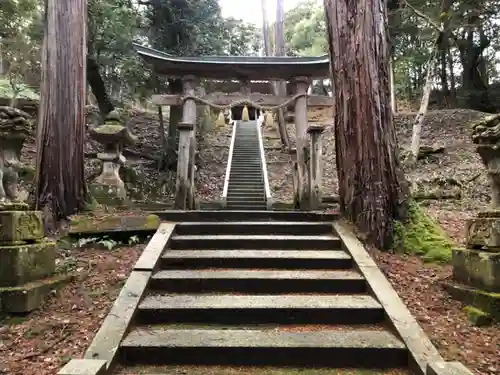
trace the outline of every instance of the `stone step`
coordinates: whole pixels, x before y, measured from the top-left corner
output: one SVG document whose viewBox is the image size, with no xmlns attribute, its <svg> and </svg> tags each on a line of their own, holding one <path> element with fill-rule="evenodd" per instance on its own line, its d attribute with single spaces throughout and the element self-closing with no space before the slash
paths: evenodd
<svg viewBox="0 0 500 375">
<path fill-rule="evenodd" d="M 272 249 L 281 249 L 285 250 L 290 249 L 329 250 L 335 250 L 340 249 L 341 243 L 340 239 L 334 235 L 316 236 L 307 236 L 283 235 L 279 236 L 271 235 L 209 235 L 205 236 L 189 235 L 184 236 L 180 235 L 175 235 L 171 237 L 170 246 L 173 249 L 193 249 L 197 248 L 202 249 L 257 249 L 261 248 Z"/>
<path fill-rule="evenodd" d="M 238 269 L 245 268 L 249 269 L 253 268 L 260 269 L 350 269 L 353 264 L 352 258 L 345 251 L 323 251 L 301 250 L 198 250 L 172 250 L 168 249 L 162 256 L 160 266 L 163 269 L 186 269 L 209 268 L 233 268 Z"/>
<path fill-rule="evenodd" d="M 233 221 L 288 221 L 292 222 L 303 221 L 325 221 L 332 222 L 340 217 L 338 213 L 326 213 L 318 211 L 292 211 L 294 210 L 270 211 L 265 210 L 259 211 L 247 211 L 243 210 L 239 211 L 203 210 L 163 210 L 161 211 L 152 211 L 151 214 L 158 215 L 161 220 L 166 221 L 182 222 L 203 221 L 216 221 L 220 222 Z"/>
<path fill-rule="evenodd" d="M 234 175 L 230 175 L 230 181 L 252 181 L 250 182 L 256 181 L 263 182 L 264 178 L 263 178 L 262 174 L 257 175 L 239 174 L 232 174 Z"/>
<path fill-rule="evenodd" d="M 228 187 L 234 188 L 244 186 L 257 188 L 261 188 L 264 193 L 264 183 L 260 181 L 254 180 L 256 181 L 250 181 L 234 180 L 232 181 L 230 180 Z"/>
<path fill-rule="evenodd" d="M 232 203 L 241 202 L 244 204 L 247 203 L 249 204 L 253 202 L 266 202 L 266 200 L 265 196 L 260 195 L 242 194 L 232 194 L 227 196 L 226 203 L 234 202 Z"/>
<path fill-rule="evenodd" d="M 233 198 L 228 198 L 226 201 L 226 206 L 231 206 L 252 207 L 259 206 L 266 207 L 266 200 L 264 199 L 253 199 L 242 197 L 231 197 Z"/>
<path fill-rule="evenodd" d="M 324 222 L 296 222 L 276 221 L 267 223 L 250 221 L 233 221 L 224 223 L 216 222 L 199 222 L 179 223 L 176 227 L 176 234 L 183 235 L 204 235 L 219 234 L 223 235 L 238 234 L 244 233 L 250 235 L 270 234 L 275 235 L 327 235 L 333 233 L 332 223 Z"/>
<path fill-rule="evenodd" d="M 225 210 L 225 212 L 230 211 L 238 211 L 245 210 L 250 212 L 253 211 L 260 211 L 265 210 L 267 209 L 267 205 L 256 205 L 252 206 L 248 205 L 249 206 L 239 205 L 226 205 Z"/>
<path fill-rule="evenodd" d="M 230 177 L 236 177 L 241 176 L 246 177 L 244 176 L 257 177 L 263 177 L 263 174 L 261 170 L 256 168 L 248 169 L 241 169 L 235 168 L 237 169 L 232 169 L 230 172 Z"/>
<path fill-rule="evenodd" d="M 209 292 L 260 293 L 270 294 L 291 293 L 319 293 L 323 294 L 348 293 L 365 293 L 367 289 L 366 281 L 358 272 L 351 270 L 261 270 L 250 269 L 219 270 L 160 270 L 153 275 L 150 282 L 151 288 L 166 293 L 194 293 Z"/>
<path fill-rule="evenodd" d="M 144 324 L 165 323 L 200 323 L 229 325 L 280 324 L 359 324 L 370 325 L 382 323 L 384 319 L 384 311 L 382 307 L 373 297 L 366 295 L 222 295 L 174 295 L 156 294 L 147 296 L 139 305 L 138 314 L 139 322 Z"/>
<path fill-rule="evenodd" d="M 250 196 L 254 195 L 255 196 L 259 196 L 265 198 L 265 191 L 263 187 L 261 188 L 253 189 L 237 189 L 233 188 L 228 190 L 227 196 Z"/>
<path fill-rule="evenodd" d="M 261 171 L 251 171 L 253 172 L 245 171 L 234 171 L 230 173 L 230 179 L 253 179 L 262 180 L 263 182 L 264 177 Z"/>
<path fill-rule="evenodd" d="M 264 194 L 264 189 L 260 189 L 255 191 L 251 190 L 243 191 L 239 190 L 237 191 L 231 190 L 233 191 L 228 191 L 227 196 L 226 198 L 235 197 L 257 197 L 265 201 L 266 199 L 265 192 Z"/>
<path fill-rule="evenodd" d="M 263 202 L 253 202 L 248 204 L 244 204 L 239 202 L 228 202 L 226 205 L 226 209 L 231 210 L 251 210 L 255 211 L 268 209 L 267 208 L 267 203 Z"/>
<path fill-rule="evenodd" d="M 259 181 L 241 181 L 235 180 L 237 181 L 232 181 L 230 180 L 228 185 L 228 189 L 236 189 L 245 188 L 256 189 L 260 189 L 264 191 L 265 186 L 263 182 Z"/>
<path fill-rule="evenodd" d="M 345 367 L 365 367 L 388 368 L 408 365 L 408 353 L 406 347 L 398 338 L 388 331 L 367 330 L 303 332 L 291 332 L 260 330 L 212 330 L 166 329 L 160 325 L 147 328 L 137 328 L 131 331 L 122 342 L 119 351 L 121 359 L 126 363 L 161 364 L 220 364 L 243 365 L 247 364 L 258 365 L 305 365 Z"/>
</svg>

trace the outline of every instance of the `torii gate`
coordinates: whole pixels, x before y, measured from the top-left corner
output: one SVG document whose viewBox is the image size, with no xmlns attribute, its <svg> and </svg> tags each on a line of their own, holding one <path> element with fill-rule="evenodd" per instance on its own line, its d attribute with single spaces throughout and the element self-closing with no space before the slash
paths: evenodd
<svg viewBox="0 0 500 375">
<path fill-rule="evenodd" d="M 330 65 L 328 56 L 314 57 L 279 57 L 213 56 L 193 57 L 175 56 L 150 48 L 134 44 L 136 51 L 153 70 L 154 74 L 183 79 L 183 95 L 153 95 L 152 103 L 159 106 L 183 106 L 182 122 L 178 124 L 180 134 L 179 143 L 175 206 L 179 209 L 195 209 L 194 177 L 195 173 L 194 159 L 196 147 L 196 103 L 201 102 L 210 105 L 214 108 L 240 106 L 244 104 L 253 105 L 261 108 L 278 107 L 293 104 L 295 113 L 296 147 L 291 153 L 294 166 L 294 205 L 298 208 L 311 207 L 309 203 L 318 187 L 307 186 L 309 151 L 309 141 L 308 130 L 307 107 L 333 107 L 333 99 L 327 96 L 307 95 L 308 89 L 313 79 L 324 79 L 330 75 Z M 232 79 L 241 81 L 241 92 L 228 94 L 222 93 L 213 93 L 199 97 L 195 96 L 195 89 L 199 79 L 226 80 Z M 295 87 L 295 95 L 282 97 L 273 95 L 250 92 L 251 81 L 282 80 L 287 81 Z M 320 161 L 317 160 L 309 171 L 309 176 L 320 173 Z"/>
</svg>

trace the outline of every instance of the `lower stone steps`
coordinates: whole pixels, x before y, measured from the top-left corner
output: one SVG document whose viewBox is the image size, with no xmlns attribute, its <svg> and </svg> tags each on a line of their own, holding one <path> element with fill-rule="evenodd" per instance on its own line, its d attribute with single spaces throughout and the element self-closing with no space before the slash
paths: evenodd
<svg viewBox="0 0 500 375">
<path fill-rule="evenodd" d="M 108 342 L 113 333 L 100 333 L 104 343 L 98 358 L 116 349 L 115 358 L 121 367 L 118 372 L 130 370 L 129 374 L 138 374 L 269 375 L 268 366 L 281 366 L 277 375 L 293 374 L 291 367 L 303 368 L 302 374 L 316 374 L 316 368 L 328 368 L 328 374 L 342 374 L 343 367 L 356 369 L 344 375 L 365 374 L 357 370 L 364 368 L 381 369 L 408 368 L 410 358 L 408 349 L 395 332 L 387 314 L 387 301 L 383 302 L 368 283 L 355 261 L 355 253 L 344 251 L 345 245 L 333 230 L 332 221 L 335 216 L 308 212 L 292 212 L 288 214 L 269 211 L 227 211 L 184 214 L 192 221 L 177 224 L 163 244 L 154 244 L 145 250 L 145 258 L 135 270 L 135 280 L 145 277 L 142 292 L 130 285 L 120 295 L 131 324 L 125 326 L 121 323 L 124 316 L 110 316 L 109 332 L 122 325 L 120 341 Z M 225 372 L 224 367 L 248 366 L 242 372 Z M 370 371 L 366 374 L 387 374 L 382 371 Z M 139 366 L 150 366 L 146 372 L 139 370 Z M 401 375 L 405 372 L 390 372 L 390 375 Z"/>
<path fill-rule="evenodd" d="M 288 249 L 331 250 L 338 249 L 341 244 L 339 238 L 332 235 L 317 236 L 281 235 L 253 235 L 244 234 L 240 235 L 174 235 L 171 239 L 171 249 L 182 249 L 199 248 L 208 249 L 233 249 L 237 248 L 244 249 L 255 249 L 259 248 L 278 249 Z"/>
<path fill-rule="evenodd" d="M 406 348 L 402 342 L 388 331 L 364 330 L 305 332 L 287 332 L 268 330 L 219 330 L 203 329 L 197 330 L 175 329 L 165 329 L 161 326 L 151 326 L 147 328 L 136 328 L 130 332 L 121 345 L 121 358 L 124 362 L 143 363 L 194 364 L 212 364 L 251 365 L 262 364 L 271 365 L 305 365 L 313 363 L 317 366 L 353 367 L 379 367 L 382 357 L 386 367 L 406 366 L 408 361 Z"/>
<path fill-rule="evenodd" d="M 277 270 L 233 269 L 226 270 L 216 269 L 205 269 L 201 270 L 160 270 L 153 275 L 150 282 L 151 288 L 169 293 L 255 293 L 264 294 L 297 293 L 333 294 L 344 293 L 365 293 L 367 289 L 366 281 L 360 274 L 353 270 Z"/>
<path fill-rule="evenodd" d="M 310 366 L 304 367 L 288 366 L 284 367 L 270 366 L 253 366 L 249 365 L 245 366 L 197 365 L 132 365 L 128 366 L 119 366 L 116 370 L 115 375 L 160 375 L 239 375 L 415 375 L 411 371 L 400 368 L 394 369 L 377 369 L 376 371 L 364 370 L 359 371 L 351 368 L 337 369 L 333 370 L 327 367 L 321 368 Z"/>
<path fill-rule="evenodd" d="M 220 295 L 216 294 L 210 295 L 163 294 L 164 292 L 147 296 L 140 304 L 137 312 L 139 321 L 149 324 L 158 323 L 201 323 L 205 325 L 217 324 L 230 325 L 247 325 L 252 326 L 257 324 L 270 325 L 290 325 L 327 324 L 331 325 L 348 324 L 376 325 L 384 321 L 384 311 L 381 305 L 372 297 L 368 295 L 321 295 L 317 296 L 307 295 Z"/>
<path fill-rule="evenodd" d="M 161 267 L 164 269 L 179 269 L 222 268 L 247 269 L 251 268 L 264 269 L 347 269 L 352 267 L 352 259 L 348 254 L 343 251 L 277 250 L 190 250 L 169 250 L 161 257 Z"/>
</svg>

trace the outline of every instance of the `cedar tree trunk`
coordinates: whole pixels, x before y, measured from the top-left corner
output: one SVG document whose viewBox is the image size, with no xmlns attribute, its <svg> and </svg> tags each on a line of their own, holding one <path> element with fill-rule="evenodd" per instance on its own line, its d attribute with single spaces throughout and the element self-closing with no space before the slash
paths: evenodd
<svg viewBox="0 0 500 375">
<path fill-rule="evenodd" d="M 396 150 L 396 140 L 390 99 L 389 54 L 387 32 L 386 0 L 324 0 L 332 78 L 335 95 L 335 135 L 337 168 L 339 183 L 340 206 L 342 214 L 367 235 L 367 240 L 380 248 L 388 248 L 392 245 L 394 220 L 406 219 L 407 205 L 407 186 L 399 167 Z"/>
<path fill-rule="evenodd" d="M 84 206 L 87 196 L 87 191 L 84 176 L 84 145 L 85 129 L 84 110 L 86 91 L 86 0 L 46 0 L 46 10 L 45 31 L 42 54 L 42 62 L 41 97 L 38 116 L 37 137 L 37 156 L 36 201 L 37 208 L 44 211 L 48 225 L 53 226 L 60 220 L 72 215 Z"/>
</svg>

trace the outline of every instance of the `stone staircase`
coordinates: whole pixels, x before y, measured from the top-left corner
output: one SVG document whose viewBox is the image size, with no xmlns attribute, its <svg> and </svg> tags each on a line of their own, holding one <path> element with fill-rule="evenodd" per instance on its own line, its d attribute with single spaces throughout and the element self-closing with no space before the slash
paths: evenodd
<svg viewBox="0 0 500 375">
<path fill-rule="evenodd" d="M 235 121 L 235 135 L 231 162 L 229 166 L 229 175 L 226 200 L 226 208 L 229 210 L 266 210 L 267 204 L 263 168 L 260 150 L 258 125 L 258 121 Z"/>
<path fill-rule="evenodd" d="M 196 372 L 176 372 L 176 366 L 194 365 L 199 366 L 265 366 L 346 368 L 406 368 L 409 357 L 407 347 L 388 326 L 384 309 L 375 297 L 349 253 L 343 250 L 341 240 L 332 231 L 333 214 L 291 213 L 288 220 L 282 222 L 284 215 L 268 212 L 267 217 L 261 212 L 241 212 L 245 221 L 224 221 L 224 212 L 210 214 L 212 221 L 178 223 L 149 281 L 145 294 L 138 304 L 133 320 L 117 351 L 119 374 L 175 374 Z M 204 370 L 198 373 L 214 374 L 226 372 Z M 249 371 L 241 374 L 262 374 Z"/>
</svg>

